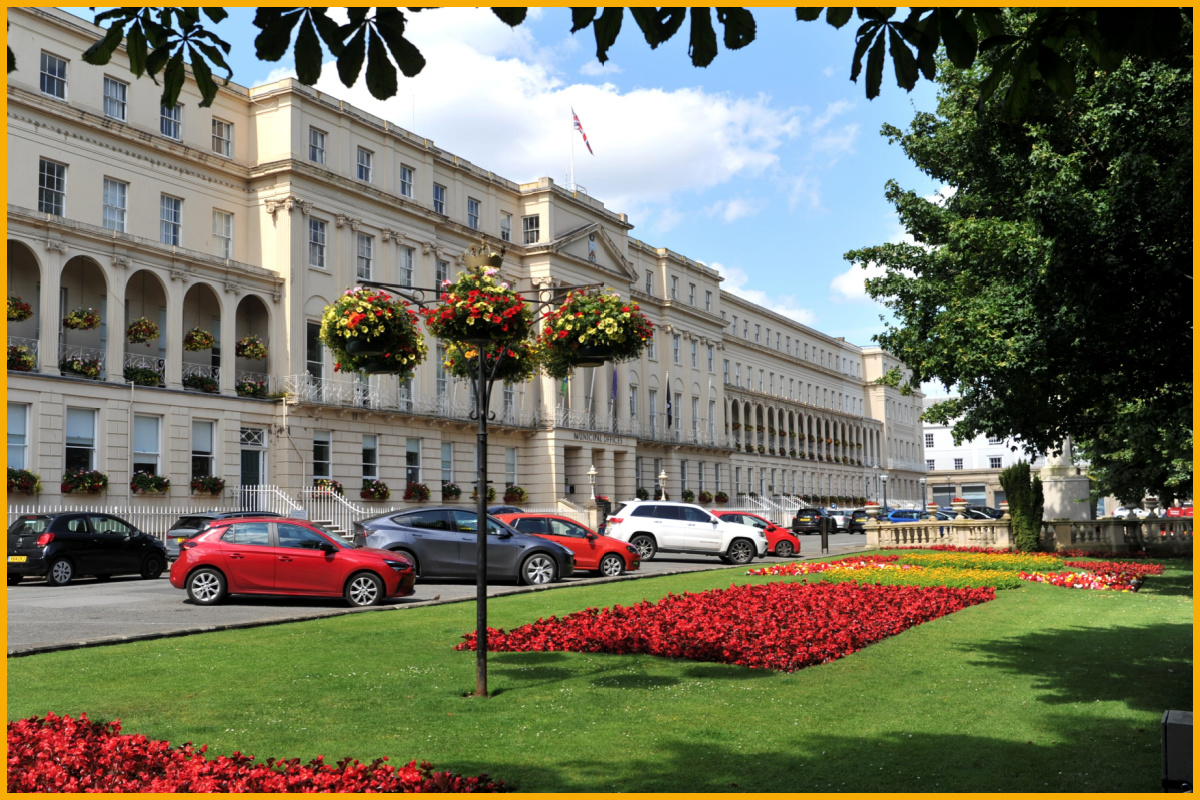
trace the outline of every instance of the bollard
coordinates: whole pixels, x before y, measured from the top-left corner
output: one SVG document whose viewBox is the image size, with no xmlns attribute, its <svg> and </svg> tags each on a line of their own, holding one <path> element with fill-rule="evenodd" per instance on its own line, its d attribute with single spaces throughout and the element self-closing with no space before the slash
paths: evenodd
<svg viewBox="0 0 1200 800">
<path fill-rule="evenodd" d="M 820 519 L 821 554 L 828 554 L 828 526 L 830 521 L 828 517 L 822 516 Z"/>
</svg>

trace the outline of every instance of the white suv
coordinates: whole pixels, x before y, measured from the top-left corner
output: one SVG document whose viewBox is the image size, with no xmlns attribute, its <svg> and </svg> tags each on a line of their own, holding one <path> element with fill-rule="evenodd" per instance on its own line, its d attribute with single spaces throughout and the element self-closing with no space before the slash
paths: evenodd
<svg viewBox="0 0 1200 800">
<path fill-rule="evenodd" d="M 756 556 L 763 557 L 769 548 L 765 532 L 751 526 L 721 520 L 699 506 L 686 503 L 659 501 L 633 501 L 624 504 L 608 518 L 607 536 L 626 542 L 635 548 L 644 562 L 650 560 L 659 552 L 673 552 L 718 555 L 724 563 L 747 564 Z"/>
</svg>

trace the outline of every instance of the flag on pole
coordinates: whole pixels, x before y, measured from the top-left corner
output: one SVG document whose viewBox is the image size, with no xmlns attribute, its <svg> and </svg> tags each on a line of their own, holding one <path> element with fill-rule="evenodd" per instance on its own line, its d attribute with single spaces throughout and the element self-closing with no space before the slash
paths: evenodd
<svg viewBox="0 0 1200 800">
<path fill-rule="evenodd" d="M 572 106 L 571 112 L 573 119 L 573 128 L 579 131 L 586 146 L 590 154 L 595 155 L 591 147 L 587 136 L 582 127 L 579 119 Z"/>
<path fill-rule="evenodd" d="M 671 388 L 668 370 L 666 381 L 666 408 L 667 426 L 668 430 L 673 429 L 673 408 Z"/>
</svg>

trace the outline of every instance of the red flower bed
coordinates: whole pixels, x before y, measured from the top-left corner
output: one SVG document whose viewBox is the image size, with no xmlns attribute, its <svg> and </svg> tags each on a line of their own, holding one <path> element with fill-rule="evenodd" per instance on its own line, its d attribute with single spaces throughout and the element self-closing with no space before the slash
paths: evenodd
<svg viewBox="0 0 1200 800">
<path fill-rule="evenodd" d="M 205 758 L 206 745 L 196 749 L 189 743 L 176 747 L 138 735 L 121 735 L 119 720 L 107 724 L 90 721 L 84 713 L 77 719 L 48 713 L 44 719 L 36 717 L 8 723 L 8 792 L 500 792 L 509 790 L 502 781 L 493 781 L 485 775 L 465 777 L 445 772 L 434 772 L 426 761 L 395 768 L 379 758 L 367 765 L 348 758 L 333 766 L 324 764 L 321 756 L 306 765 L 294 759 L 255 764 L 252 757 L 238 753 L 209 760 Z"/>
<path fill-rule="evenodd" d="M 1069 557 L 1073 558 L 1086 557 L 1097 557 L 1105 554 L 1099 553 L 1095 550 L 1071 549 L 1057 551 L 1055 555 L 1062 557 Z M 1122 553 L 1120 555 L 1122 559 L 1144 559 L 1148 557 L 1148 553 L 1144 550 L 1139 551 Z"/>
<path fill-rule="evenodd" d="M 509 632 L 488 628 L 489 649 L 496 651 L 564 651 L 621 654 L 637 653 L 788 671 L 837 659 L 913 626 L 995 598 L 994 588 L 963 589 L 876 585 L 782 582 L 753 586 L 738 586 L 696 594 L 670 595 L 657 603 L 646 601 L 630 607 L 592 608 L 560 618 L 542 619 Z M 468 650 L 476 648 L 477 636 L 473 631 L 455 649 Z"/>
<path fill-rule="evenodd" d="M 954 552 L 984 553 L 991 554 L 995 553 L 1012 552 L 1007 548 L 989 548 L 974 546 L 934 545 L 921 545 L 923 546 L 899 547 L 886 547 L 880 548 L 886 550 L 924 550 Z"/>
<path fill-rule="evenodd" d="M 1142 577 L 1126 572 L 1095 573 L 1091 572 L 1029 572 L 1021 571 L 1018 576 L 1023 580 L 1034 582 L 1048 583 L 1057 586 L 1067 588 L 1137 592 L 1143 581 Z"/>
<path fill-rule="evenodd" d="M 1125 573 L 1140 576 L 1163 574 L 1165 568 L 1163 564 L 1153 563 L 1134 563 L 1087 561 L 1066 561 L 1064 566 L 1085 570 L 1089 572 L 1112 573 Z"/>
<path fill-rule="evenodd" d="M 853 556 L 836 559 L 826 562 L 796 562 L 784 564 L 777 564 L 765 567 L 748 570 L 747 575 L 768 576 L 792 576 L 819 573 L 836 568 L 845 569 L 866 569 L 875 568 L 881 565 L 895 563 L 900 557 L 892 555 L 884 556 L 870 555 L 872 556 Z"/>
</svg>

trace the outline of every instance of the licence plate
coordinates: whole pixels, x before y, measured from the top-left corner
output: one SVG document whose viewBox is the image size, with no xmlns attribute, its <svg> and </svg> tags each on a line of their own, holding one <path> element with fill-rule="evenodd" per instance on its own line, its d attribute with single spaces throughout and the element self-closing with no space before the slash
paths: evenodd
<svg viewBox="0 0 1200 800">
<path fill-rule="evenodd" d="M 8 563 L 25 563 L 27 560 L 27 556 L 8 556 Z"/>
<path fill-rule="evenodd" d="M 177 543 L 182 543 L 186 541 L 186 537 L 177 537 L 176 539 Z"/>
</svg>

